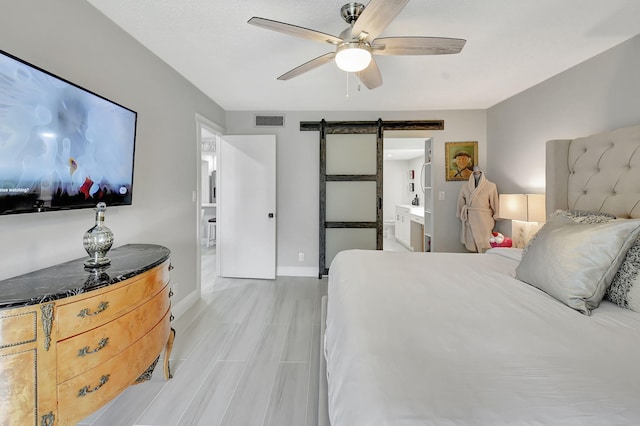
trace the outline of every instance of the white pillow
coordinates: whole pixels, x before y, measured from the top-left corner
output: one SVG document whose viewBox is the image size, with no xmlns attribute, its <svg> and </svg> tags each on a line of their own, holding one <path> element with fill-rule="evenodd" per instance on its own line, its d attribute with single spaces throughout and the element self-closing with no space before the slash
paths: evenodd
<svg viewBox="0 0 640 426">
<path fill-rule="evenodd" d="M 557 210 L 549 216 L 552 217 L 556 217 L 558 216 L 565 217 L 579 223 L 588 223 L 590 224 L 607 222 L 616 219 L 614 215 L 606 213 L 594 211 L 576 210 Z M 528 248 L 536 238 L 537 233 L 528 241 L 524 248 L 523 255 L 527 252 Z"/>
<path fill-rule="evenodd" d="M 640 233 L 640 220 L 615 220 L 604 223 L 590 224 L 577 223 L 565 217 L 552 217 L 541 229 L 528 249 L 516 270 L 517 278 L 542 290 L 563 303 L 587 315 L 598 306 L 628 250 Z"/>
</svg>

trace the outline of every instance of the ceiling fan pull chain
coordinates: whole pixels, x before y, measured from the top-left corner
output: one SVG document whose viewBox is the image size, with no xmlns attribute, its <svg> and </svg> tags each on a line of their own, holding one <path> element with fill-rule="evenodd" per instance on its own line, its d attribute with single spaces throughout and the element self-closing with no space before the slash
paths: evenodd
<svg viewBox="0 0 640 426">
<path fill-rule="evenodd" d="M 348 72 L 346 72 L 346 101 L 348 102 L 350 100 L 349 95 L 349 77 L 350 73 Z"/>
</svg>

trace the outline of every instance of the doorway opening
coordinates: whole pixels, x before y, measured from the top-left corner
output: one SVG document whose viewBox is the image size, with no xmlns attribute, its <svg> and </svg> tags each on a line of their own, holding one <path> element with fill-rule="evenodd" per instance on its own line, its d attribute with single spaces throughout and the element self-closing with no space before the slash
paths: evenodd
<svg viewBox="0 0 640 426">
<path fill-rule="evenodd" d="M 424 251 L 425 213 L 425 207 L 426 195 L 423 191 L 423 182 L 424 164 L 429 161 L 430 147 L 426 142 L 432 132 L 426 131 L 389 131 L 384 133 L 383 146 L 383 251 Z"/>
<path fill-rule="evenodd" d="M 411 245 L 410 234 L 402 231 L 410 228 L 410 215 L 417 212 L 424 205 L 419 183 L 419 175 L 425 156 L 424 139 L 414 138 L 393 138 L 385 137 L 383 142 L 384 146 L 383 175 L 383 190 L 384 194 L 383 203 L 383 235 L 384 239 L 383 250 L 388 251 L 420 251 Z"/>
<path fill-rule="evenodd" d="M 223 129 L 201 116 L 196 115 L 197 131 L 197 168 L 199 175 L 197 180 L 196 201 L 198 206 L 197 213 L 197 230 L 198 266 L 199 276 L 198 283 L 200 294 L 211 293 L 217 276 L 218 264 L 217 237 L 218 233 L 217 212 L 218 208 L 217 185 L 217 179 L 218 161 L 217 148 Z"/>
</svg>

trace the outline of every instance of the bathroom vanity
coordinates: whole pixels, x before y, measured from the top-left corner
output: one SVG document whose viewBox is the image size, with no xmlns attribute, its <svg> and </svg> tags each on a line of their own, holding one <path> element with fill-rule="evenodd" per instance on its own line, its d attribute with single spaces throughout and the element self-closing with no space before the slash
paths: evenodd
<svg viewBox="0 0 640 426">
<path fill-rule="evenodd" d="M 114 398 L 129 386 L 149 379 L 163 349 L 165 379 L 170 378 L 169 357 L 175 333 L 170 324 L 170 250 L 156 245 L 130 244 L 110 251 L 107 255 L 112 261 L 108 267 L 100 269 L 85 269 L 82 258 L 9 279 L 0 282 L 0 425 L 30 425 L 45 426 L 74 424 Z"/>
<path fill-rule="evenodd" d="M 415 251 L 423 251 L 424 216 L 424 212 L 423 207 L 410 205 L 396 205 L 395 237 L 398 242 L 410 250 Z"/>
</svg>

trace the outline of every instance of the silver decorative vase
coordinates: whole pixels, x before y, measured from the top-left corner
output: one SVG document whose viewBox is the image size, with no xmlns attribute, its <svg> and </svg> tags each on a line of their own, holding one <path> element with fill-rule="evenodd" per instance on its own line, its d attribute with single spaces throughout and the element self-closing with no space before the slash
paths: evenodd
<svg viewBox="0 0 640 426">
<path fill-rule="evenodd" d="M 106 253 L 110 250 L 114 241 L 114 237 L 113 233 L 108 227 L 104 226 L 104 222 L 106 207 L 105 202 L 99 202 L 96 206 L 95 225 L 84 234 L 83 243 L 84 247 L 90 258 L 84 262 L 85 267 L 94 268 L 104 266 L 110 264 L 110 259 L 106 257 Z"/>
</svg>

